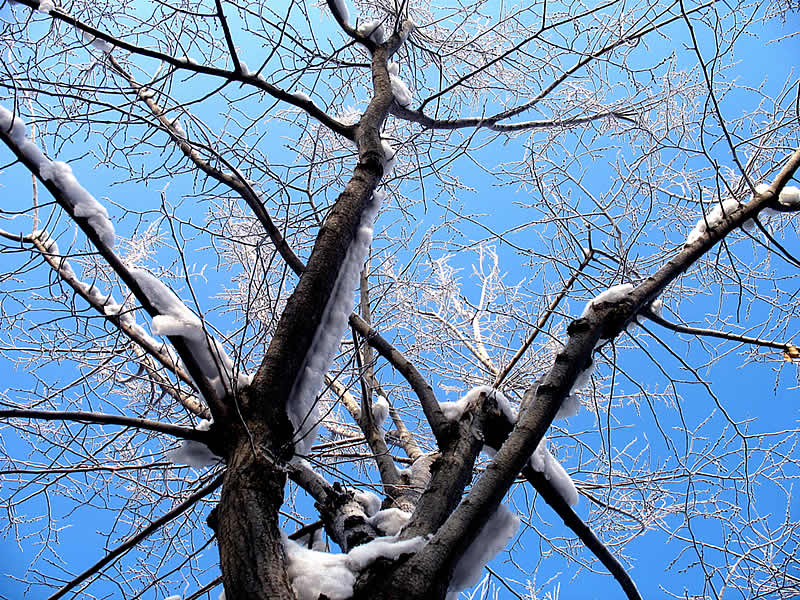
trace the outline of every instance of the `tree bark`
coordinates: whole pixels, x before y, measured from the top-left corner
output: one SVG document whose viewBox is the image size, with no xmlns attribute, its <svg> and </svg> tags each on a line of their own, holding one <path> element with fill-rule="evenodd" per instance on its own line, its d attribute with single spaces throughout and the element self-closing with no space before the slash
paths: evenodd
<svg viewBox="0 0 800 600">
<path fill-rule="evenodd" d="M 228 465 L 219 504 L 208 520 L 217 535 L 226 600 L 291 600 L 295 598 L 286 570 L 286 560 L 278 519 L 279 510 L 283 502 L 286 473 L 255 445 L 251 445 L 251 437 L 244 435 L 228 457 Z"/>
</svg>

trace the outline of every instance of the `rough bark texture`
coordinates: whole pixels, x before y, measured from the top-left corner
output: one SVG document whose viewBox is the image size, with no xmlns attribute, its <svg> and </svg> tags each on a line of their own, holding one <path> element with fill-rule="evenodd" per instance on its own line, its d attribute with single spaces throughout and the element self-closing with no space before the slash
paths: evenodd
<svg viewBox="0 0 800 600">
<path fill-rule="evenodd" d="M 278 520 L 278 512 L 283 500 L 286 473 L 265 456 L 254 453 L 247 436 L 228 457 L 228 464 L 220 502 L 209 520 L 217 535 L 226 600 L 242 600 L 293 599 L 294 595 L 286 572 L 285 557 Z"/>
</svg>

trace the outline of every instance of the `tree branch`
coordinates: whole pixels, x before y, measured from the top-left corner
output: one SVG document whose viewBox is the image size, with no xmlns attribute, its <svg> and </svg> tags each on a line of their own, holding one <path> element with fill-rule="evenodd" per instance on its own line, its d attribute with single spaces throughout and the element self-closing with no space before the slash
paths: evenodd
<svg viewBox="0 0 800 600">
<path fill-rule="evenodd" d="M 167 423 L 141 418 L 92 412 L 74 411 L 41 411 L 25 409 L 13 409 L 9 410 L 0 410 L 0 419 L 24 419 L 72 421 L 86 423 L 119 425 L 162 433 L 184 439 L 207 443 L 208 439 L 208 432 Z"/>
</svg>

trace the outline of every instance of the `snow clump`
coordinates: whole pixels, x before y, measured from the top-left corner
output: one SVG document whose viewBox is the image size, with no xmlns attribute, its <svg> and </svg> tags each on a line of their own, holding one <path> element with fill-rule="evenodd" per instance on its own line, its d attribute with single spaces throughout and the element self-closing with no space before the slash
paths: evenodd
<svg viewBox="0 0 800 600">
<path fill-rule="evenodd" d="M 393 95 L 398 104 L 405 107 L 411 104 L 413 98 L 410 90 L 407 85 L 399 76 L 399 67 L 397 63 L 393 62 L 389 62 L 387 66 Z"/>
<path fill-rule="evenodd" d="M 215 454 L 204 443 L 193 440 L 182 440 L 181 444 L 179 448 L 168 451 L 165 456 L 171 463 L 176 464 L 187 465 L 196 468 L 201 468 L 205 466 L 213 465 L 223 459 Z M 208 420 L 202 419 L 195 428 L 200 431 L 209 431 L 212 423 Z"/>
<path fill-rule="evenodd" d="M 548 450 L 546 437 L 542 438 L 530 460 L 531 467 L 535 470 L 544 474 L 546 479 L 551 482 L 562 497 L 568 504 L 573 505 L 577 504 L 578 500 L 577 490 L 569 475 Z M 440 407 L 448 420 L 459 420 L 467 408 L 481 393 L 492 394 L 496 401 L 500 410 L 506 417 L 511 424 L 516 423 L 518 418 L 517 411 L 512 408 L 508 399 L 501 393 L 490 386 L 482 385 L 472 389 L 456 402 L 441 402 Z M 565 417 L 577 414 L 577 409 L 570 405 L 563 409 L 563 403 L 558 415 Z M 496 450 L 485 445 L 483 450 L 493 457 Z M 569 397 L 563 402 L 577 402 L 577 399 L 571 401 Z"/>
<path fill-rule="evenodd" d="M 301 91 L 297 91 L 292 94 L 295 98 L 301 101 L 307 102 L 311 102 L 311 98 L 305 93 Z"/>
<path fill-rule="evenodd" d="M 416 553 L 424 546 L 427 540 L 423 537 L 419 536 L 406 540 L 399 540 L 394 537 L 381 537 L 354 548 L 347 554 L 333 554 L 307 549 L 284 536 L 283 541 L 287 559 L 287 574 L 299 600 L 317 600 L 322 593 L 331 600 L 344 600 L 352 596 L 356 579 L 359 573 L 378 558 L 397 559 L 402 555 Z"/>
<path fill-rule="evenodd" d="M 348 25 L 349 25 L 350 17 L 349 12 L 343 0 L 334 0 L 333 5 L 334 10 L 338 15 L 341 21 Z"/>
<path fill-rule="evenodd" d="M 385 40 L 385 34 L 381 19 L 377 19 L 361 24 L 357 29 L 357 31 L 361 36 L 368 37 L 376 44 L 382 44 Z"/>
<path fill-rule="evenodd" d="M 408 522 L 412 516 L 411 513 L 404 511 L 398 508 L 389 508 L 377 512 L 366 520 L 385 536 L 396 536 Z"/>
<path fill-rule="evenodd" d="M 702 218 L 698 221 L 693 229 L 688 236 L 685 245 L 690 245 L 699 240 L 708 230 L 717 226 L 723 221 L 724 217 L 728 215 L 739 208 L 740 204 L 736 199 L 730 198 L 720 202 L 716 202 L 711 210 Z"/>
<path fill-rule="evenodd" d="M 0 105 L 0 128 L 9 136 L 16 147 L 34 166 L 42 180 L 50 181 L 62 192 L 76 217 L 86 218 L 89 226 L 93 229 L 104 245 L 111 249 L 115 242 L 115 233 L 113 225 L 109 219 L 107 210 L 81 185 L 74 176 L 71 168 L 67 163 L 49 160 L 36 145 L 27 138 L 25 124 L 23 120 Z"/>
<path fill-rule="evenodd" d="M 504 549 L 517 533 L 520 522 L 518 516 L 507 507 L 501 504 L 488 520 L 456 564 L 449 586 L 447 600 L 456 600 L 459 591 L 470 588 L 477 584 L 484 568 L 496 555 Z"/>
<path fill-rule="evenodd" d="M 382 163 L 383 169 L 383 178 L 387 178 L 392 172 L 396 164 L 397 158 L 397 153 L 387 140 L 382 139 L 381 144 L 383 155 L 383 159 Z"/>
<path fill-rule="evenodd" d="M 387 399 L 379 393 L 377 401 L 372 404 L 372 413 L 375 426 L 380 430 L 383 424 L 389 416 L 389 404 Z"/>
<path fill-rule="evenodd" d="M 155 335 L 178 336 L 183 337 L 203 375 L 208 378 L 220 398 L 226 394 L 226 385 L 231 387 L 231 382 L 236 381 L 239 387 L 249 385 L 251 379 L 246 373 L 240 373 L 234 380 L 234 364 L 219 341 L 206 334 L 201 321 L 175 294 L 170 288 L 146 270 L 132 268 L 131 273 L 141 289 L 158 313 L 152 320 L 152 330 Z"/>
</svg>

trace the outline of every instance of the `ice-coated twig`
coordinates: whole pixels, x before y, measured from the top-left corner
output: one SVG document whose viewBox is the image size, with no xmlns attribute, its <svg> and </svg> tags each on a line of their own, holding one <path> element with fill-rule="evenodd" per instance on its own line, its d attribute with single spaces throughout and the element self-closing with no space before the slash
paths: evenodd
<svg viewBox="0 0 800 600">
<path fill-rule="evenodd" d="M 57 600 L 67 594 L 73 589 L 97 573 L 107 565 L 114 562 L 157 530 L 168 523 L 191 507 L 197 502 L 214 491 L 222 485 L 224 474 L 220 474 L 212 481 L 191 495 L 185 500 L 179 504 L 136 534 L 130 537 L 121 544 L 109 552 L 99 561 L 70 581 L 46 600 Z"/>
</svg>

